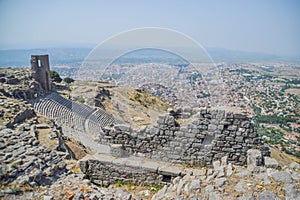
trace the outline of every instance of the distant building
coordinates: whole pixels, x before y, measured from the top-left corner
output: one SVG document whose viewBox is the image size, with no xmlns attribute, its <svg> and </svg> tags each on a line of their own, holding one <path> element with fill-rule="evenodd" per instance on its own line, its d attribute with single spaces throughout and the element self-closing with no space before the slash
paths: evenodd
<svg viewBox="0 0 300 200">
<path fill-rule="evenodd" d="M 49 59 L 48 55 L 31 55 L 31 66 L 33 78 L 40 84 L 41 88 L 42 88 L 46 91 L 50 91 L 51 90 L 51 86 L 50 69 Z"/>
</svg>

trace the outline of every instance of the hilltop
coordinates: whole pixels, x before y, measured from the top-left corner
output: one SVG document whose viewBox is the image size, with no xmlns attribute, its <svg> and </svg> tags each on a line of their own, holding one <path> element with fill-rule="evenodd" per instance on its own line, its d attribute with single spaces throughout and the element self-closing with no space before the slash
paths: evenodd
<svg viewBox="0 0 300 200">
<path fill-rule="evenodd" d="M 41 199 L 85 199 L 111 199 L 173 199 L 274 199 L 278 198 L 295 199 L 299 197 L 300 181 L 299 183 L 300 172 L 299 159 L 292 157 L 286 157 L 280 152 L 271 149 L 271 158 L 263 154 L 263 149 L 249 149 L 245 152 L 240 150 L 245 144 L 255 148 L 261 141 L 246 116 L 239 113 L 204 108 L 200 109 L 187 108 L 177 109 L 169 106 L 157 97 L 143 90 L 100 82 L 88 82 L 76 81 L 70 84 L 63 83 L 52 83 L 55 94 L 37 87 L 28 68 L 18 69 L 1 69 L 1 88 L 0 92 L 1 104 L 1 181 L 1 197 L 8 199 Z M 121 146 L 110 146 L 117 151 L 112 153 L 122 157 L 110 157 L 108 161 L 103 156 L 96 154 L 94 149 L 70 136 L 82 133 L 80 125 L 72 130 L 68 128 L 73 122 L 71 117 L 69 123 L 64 119 L 57 119 L 56 116 L 64 116 L 69 112 L 67 108 L 59 107 L 66 110 L 51 110 L 49 105 L 58 106 L 66 105 L 71 102 L 71 109 L 76 113 L 76 108 L 91 109 L 83 119 L 83 130 L 91 129 L 88 122 L 93 122 L 90 116 L 101 110 L 115 118 L 114 128 L 108 127 L 104 128 L 103 142 L 126 144 L 125 149 Z M 190 162 L 196 154 L 190 150 L 200 149 L 210 154 L 211 147 L 215 148 L 212 157 L 219 154 L 219 160 L 203 160 L 208 166 L 203 167 L 201 160 Z M 131 175 L 138 174 L 143 181 L 138 182 L 129 178 L 116 181 L 125 174 L 124 165 Z M 174 157 L 185 148 L 190 151 L 185 154 L 186 161 L 182 163 L 182 157 Z M 132 151 L 142 156 L 135 157 L 124 157 L 120 154 Z M 96 169 L 88 166 L 110 166 L 107 170 L 101 171 L 90 171 Z M 218 138 L 207 133 L 218 131 L 229 134 L 226 138 L 217 133 Z M 224 149 L 227 144 L 228 155 L 220 153 L 216 147 Z M 106 171 L 111 183 L 95 177 L 105 177 Z M 49 116 L 38 112 L 37 106 L 45 111 Z M 147 174 L 149 169 L 151 175 L 143 180 L 143 173 Z M 170 154 L 160 155 L 160 152 L 169 151 L 173 144 Z M 232 157 L 239 154 L 247 155 L 247 158 Z M 169 165 L 170 160 L 177 161 L 176 164 Z M 43 103 L 53 101 L 45 107 Z M 57 104 L 61 99 L 65 104 Z M 245 136 L 236 135 L 238 131 Z M 100 141 L 100 137 L 92 141 Z M 248 163 L 242 166 L 238 163 Z M 139 174 L 139 168 L 144 172 Z M 148 164 L 140 164 L 136 167 L 139 162 Z M 201 147 L 201 142 L 206 144 Z M 252 141 L 246 141 L 248 137 Z M 144 157 L 140 162 L 140 157 Z"/>
</svg>

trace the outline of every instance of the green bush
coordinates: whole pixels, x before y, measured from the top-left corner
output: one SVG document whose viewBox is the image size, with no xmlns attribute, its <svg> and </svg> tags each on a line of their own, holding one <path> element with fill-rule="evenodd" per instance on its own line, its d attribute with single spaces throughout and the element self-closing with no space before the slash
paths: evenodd
<svg viewBox="0 0 300 200">
<path fill-rule="evenodd" d="M 52 81 L 55 82 L 56 82 L 60 83 L 62 80 L 59 74 L 57 74 L 59 73 L 53 70 L 50 70 L 50 76 Z"/>
<path fill-rule="evenodd" d="M 71 77 L 67 77 L 63 79 L 63 81 L 70 84 L 70 83 L 74 82 L 74 79 L 70 78 Z"/>
<path fill-rule="evenodd" d="M 263 115 L 261 116 L 257 116 L 257 122 L 264 123 L 268 123 L 272 124 L 276 123 L 281 124 L 287 124 L 287 122 L 296 122 L 296 119 L 293 118 L 288 116 L 284 117 L 283 116 L 271 115 Z"/>
<path fill-rule="evenodd" d="M 161 185 L 155 184 L 151 184 L 150 189 L 151 190 L 156 192 L 163 188 L 163 186 Z"/>
<path fill-rule="evenodd" d="M 118 180 L 115 185 L 117 186 L 115 187 L 122 187 L 123 186 L 123 182 L 120 180 Z"/>
<path fill-rule="evenodd" d="M 85 100 L 82 96 L 78 98 L 77 101 L 80 103 L 85 103 Z"/>
</svg>

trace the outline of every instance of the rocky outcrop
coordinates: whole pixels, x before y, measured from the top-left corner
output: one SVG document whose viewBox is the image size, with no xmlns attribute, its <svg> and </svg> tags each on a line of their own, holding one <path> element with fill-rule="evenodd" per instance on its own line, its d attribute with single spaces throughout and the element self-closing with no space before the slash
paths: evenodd
<svg viewBox="0 0 300 200">
<path fill-rule="evenodd" d="M 1 100 L 0 98 L 0 114 L 2 118 L 4 126 L 5 125 L 11 128 L 14 126 L 22 123 L 28 119 L 35 117 L 36 115 L 31 105 L 27 103 L 24 101 L 16 101 L 15 99 L 4 97 L 3 96 Z"/>
<path fill-rule="evenodd" d="M 132 195 L 124 191 L 120 188 L 101 188 L 93 184 L 88 180 L 83 180 L 83 175 L 80 171 L 69 171 L 68 168 L 63 160 L 64 157 L 57 151 L 53 151 L 41 145 L 36 137 L 35 128 L 36 125 L 25 124 L 20 126 L 18 131 L 2 126 L 0 128 L 0 199 L 47 199 L 51 200 L 68 199 L 98 199 L 102 198 L 109 199 L 114 198 L 131 199 Z M 41 127 L 46 125 L 37 125 Z"/>
<path fill-rule="evenodd" d="M 48 185 L 52 182 L 56 180 L 61 174 L 65 172 L 66 163 L 54 152 L 41 145 L 37 138 L 32 135 L 29 130 L 25 131 L 17 131 L 3 127 L 1 127 L 0 133 L 1 163 L 1 173 L 0 175 L 1 183 L 5 185 L 9 184 L 13 184 L 21 186 L 27 185 L 33 187 L 43 185 Z"/>
<path fill-rule="evenodd" d="M 36 116 L 35 112 L 34 112 L 33 108 L 30 108 L 18 113 L 14 118 L 13 124 L 15 124 L 23 122 L 27 119 L 29 119 Z"/>
<path fill-rule="evenodd" d="M 28 68 L 20 68 L 16 69 L 4 68 L 0 70 L 0 84 L 3 89 L 0 89 L 0 95 L 2 95 L 9 98 L 13 98 L 23 100 L 28 100 L 26 101 L 32 100 L 45 95 L 47 92 L 43 89 L 39 83 L 33 80 L 31 70 Z"/>
<path fill-rule="evenodd" d="M 299 181 L 300 174 L 298 170 L 294 170 L 290 168 L 286 168 L 283 170 L 279 170 L 263 166 L 257 166 L 255 170 L 251 171 L 244 167 L 226 164 L 226 158 L 221 162 L 214 163 L 214 169 L 200 169 L 202 170 L 191 169 L 189 173 L 183 177 L 178 177 L 173 180 L 171 184 L 165 186 L 152 197 L 152 200 L 179 199 L 187 200 L 188 199 L 207 199 L 211 200 L 226 199 L 237 199 L 241 200 L 246 199 L 257 199 L 261 200 L 276 199 L 280 199 L 295 200 L 300 198 Z"/>
</svg>

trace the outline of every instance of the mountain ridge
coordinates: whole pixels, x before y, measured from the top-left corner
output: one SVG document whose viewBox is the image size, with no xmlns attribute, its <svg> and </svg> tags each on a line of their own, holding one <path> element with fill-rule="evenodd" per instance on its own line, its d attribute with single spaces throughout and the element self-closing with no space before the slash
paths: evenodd
<svg viewBox="0 0 300 200">
<path fill-rule="evenodd" d="M 65 64 L 77 66 L 81 64 L 88 55 L 93 49 L 89 47 L 79 47 L 77 48 L 73 47 L 71 48 L 48 48 L 26 49 L 14 49 L 0 50 L 0 67 L 18 67 L 27 66 L 31 63 L 28 59 L 30 55 L 37 54 L 48 54 L 51 58 L 51 63 L 54 65 L 65 65 Z M 249 52 L 245 51 L 231 50 L 219 48 L 207 48 L 206 50 L 214 62 L 230 62 L 228 63 L 237 62 L 237 63 L 254 62 L 299 62 L 300 58 L 296 57 L 281 56 L 264 53 Z M 123 57 L 125 58 L 124 61 L 141 62 L 160 61 L 163 59 L 157 54 L 146 54 L 140 53 L 135 56 L 130 52 L 130 59 L 126 58 L 126 53 Z M 146 59 L 146 55 L 148 55 L 153 59 Z M 168 60 L 168 57 L 163 60 L 164 61 Z"/>
</svg>

